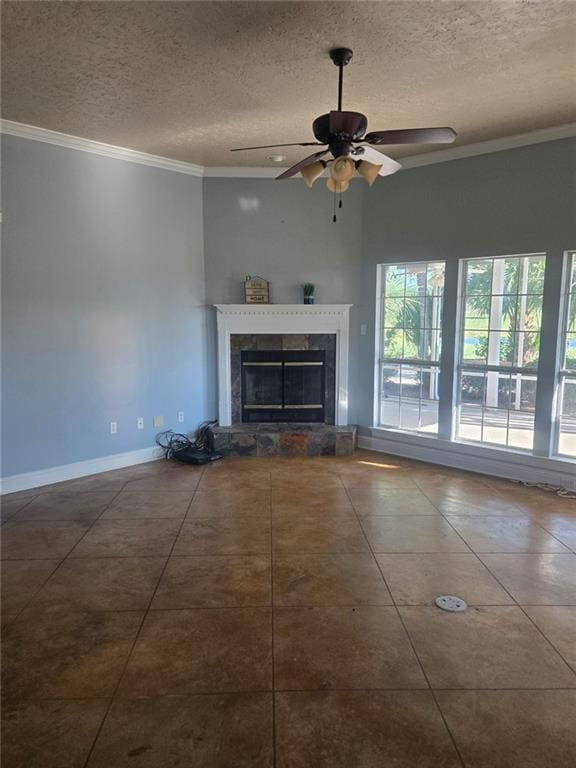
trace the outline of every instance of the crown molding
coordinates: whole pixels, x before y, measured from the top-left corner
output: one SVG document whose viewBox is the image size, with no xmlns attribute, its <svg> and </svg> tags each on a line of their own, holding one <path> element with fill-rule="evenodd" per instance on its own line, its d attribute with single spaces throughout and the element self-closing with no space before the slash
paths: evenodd
<svg viewBox="0 0 576 768">
<path fill-rule="evenodd" d="M 54 131 L 3 119 L 0 123 L 0 132 L 5 134 L 108 157 L 199 177 L 212 178 L 253 178 L 267 179 L 274 178 L 284 171 L 286 167 L 206 167 L 107 144 Z M 576 122 L 542 129 L 530 132 L 462 146 L 456 146 L 417 155 L 400 158 L 403 171 L 427 165 L 455 160 L 568 138 L 576 137 Z M 291 178 L 301 178 L 297 175 Z"/>
<path fill-rule="evenodd" d="M 46 129 L 7 120 L 2 120 L 0 126 L 0 133 L 41 142 L 98 155 L 194 176 L 200 177 L 204 176 L 204 167 L 197 165 L 125 148 L 115 146 Z"/>
<path fill-rule="evenodd" d="M 425 153 L 409 157 L 399 158 L 404 170 L 442 162 L 455 160 L 543 143 L 568 138 L 576 137 L 576 122 L 562 125 L 533 131 L 526 133 L 494 139 L 462 146 L 455 146 L 433 152 Z"/>
<path fill-rule="evenodd" d="M 260 178 L 264 179 L 275 178 L 288 168 L 284 166 L 264 167 L 256 167 L 227 166 L 223 167 L 204 167 L 204 178 Z M 297 175 L 289 178 L 301 178 Z"/>
</svg>

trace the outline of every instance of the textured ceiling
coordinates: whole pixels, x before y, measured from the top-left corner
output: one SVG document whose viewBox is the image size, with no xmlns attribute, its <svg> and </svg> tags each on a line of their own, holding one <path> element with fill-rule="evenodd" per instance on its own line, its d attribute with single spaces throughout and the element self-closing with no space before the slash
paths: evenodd
<svg viewBox="0 0 576 768">
<path fill-rule="evenodd" d="M 451 0 L 356 2 L 4 2 L 2 6 L 2 84 L 3 118 L 202 165 L 270 165 L 271 150 L 230 154 L 229 147 L 312 140 L 311 123 L 316 116 L 335 108 L 337 70 L 326 55 L 331 46 L 348 46 L 354 50 L 354 61 L 345 70 L 344 107 L 366 113 L 370 130 L 451 124 L 458 131 L 460 145 L 568 123 L 576 119 L 574 100 L 576 2 L 570 0 L 455 2 Z M 306 148 L 285 150 L 287 164 L 304 156 Z M 390 154 L 415 154 L 414 146 Z"/>
</svg>

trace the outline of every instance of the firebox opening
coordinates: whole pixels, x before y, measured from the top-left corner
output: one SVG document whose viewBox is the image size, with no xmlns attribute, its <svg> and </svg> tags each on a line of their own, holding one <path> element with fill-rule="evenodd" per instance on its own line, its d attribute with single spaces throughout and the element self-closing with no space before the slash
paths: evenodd
<svg viewBox="0 0 576 768">
<path fill-rule="evenodd" d="M 325 351 L 321 350 L 298 351 L 294 350 L 280 350 L 278 351 L 242 351 L 241 356 L 242 374 L 241 385 L 243 422 L 325 422 Z"/>
</svg>

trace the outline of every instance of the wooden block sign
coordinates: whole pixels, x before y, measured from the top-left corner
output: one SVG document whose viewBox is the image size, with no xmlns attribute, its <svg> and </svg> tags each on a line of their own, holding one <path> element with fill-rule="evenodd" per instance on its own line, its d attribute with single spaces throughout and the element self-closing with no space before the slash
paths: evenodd
<svg viewBox="0 0 576 768">
<path fill-rule="evenodd" d="M 270 303 L 269 294 L 269 282 L 258 276 L 247 276 L 244 284 L 245 302 L 247 304 L 266 304 Z"/>
</svg>

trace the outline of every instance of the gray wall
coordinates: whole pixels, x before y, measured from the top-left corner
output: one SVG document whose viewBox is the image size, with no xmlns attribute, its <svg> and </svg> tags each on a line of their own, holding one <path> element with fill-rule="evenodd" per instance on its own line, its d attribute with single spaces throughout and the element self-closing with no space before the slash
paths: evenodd
<svg viewBox="0 0 576 768">
<path fill-rule="evenodd" d="M 332 223 L 332 199 L 321 182 L 309 191 L 300 180 L 200 179 L 26 140 L 3 136 L 3 476 L 146 447 L 153 443 L 152 415 L 161 413 L 172 427 L 178 410 L 186 412 L 185 430 L 216 414 L 216 371 L 213 303 L 241 302 L 244 275 L 259 274 L 271 281 L 275 303 L 300 303 L 302 281 L 316 283 L 318 303 L 354 303 L 351 332 L 351 420 L 365 426 L 372 422 L 376 264 L 386 261 L 445 259 L 452 265 L 461 257 L 547 251 L 552 277 L 558 276 L 563 250 L 576 247 L 574 188 L 576 141 L 565 140 L 409 170 L 379 181 L 370 189 L 357 180 L 344 196 L 338 223 Z M 555 315 L 558 296 L 551 292 L 544 299 L 548 318 Z M 110 420 L 119 422 L 118 436 L 107 434 Z M 146 418 L 146 430 L 136 431 L 136 417 Z M 368 324 L 368 335 L 359 335 L 362 323 Z"/>
<path fill-rule="evenodd" d="M 332 224 L 332 198 L 320 181 L 309 191 L 300 180 L 205 179 L 204 186 L 204 208 L 207 302 L 242 302 L 242 281 L 245 275 L 257 273 L 271 281 L 274 302 L 301 302 L 300 282 L 309 281 L 317 284 L 317 301 L 354 303 L 351 327 L 351 420 L 363 426 L 372 425 L 376 264 L 388 261 L 446 260 L 452 265 L 464 257 L 547 251 L 550 268 L 557 274 L 564 250 L 576 247 L 574 206 L 575 140 L 563 140 L 407 170 L 379 181 L 370 189 L 357 179 L 343 196 L 344 206 L 337 224 Z M 545 296 L 546 322 L 557 314 L 557 295 Z M 368 335 L 360 336 L 360 324 L 368 325 Z M 209 368 L 215 378 L 215 360 Z M 546 349 L 551 361 L 554 350 Z"/>
<path fill-rule="evenodd" d="M 321 303 L 350 303 L 354 305 L 351 316 L 350 370 L 350 418 L 355 423 L 357 397 L 362 381 L 358 364 L 358 321 L 362 300 L 362 184 L 355 181 L 342 197 L 344 208 L 337 210 L 338 223 L 333 223 L 333 198 L 321 180 L 311 189 L 306 188 L 300 178 L 278 181 L 271 179 L 205 179 L 204 184 L 204 219 L 206 266 L 206 294 L 208 303 L 243 303 L 243 282 L 246 275 L 258 274 L 271 282 L 272 302 L 277 303 L 302 303 L 302 283 L 310 282 L 316 285 L 316 302 Z M 215 359 L 210 369 L 215 372 Z"/>
<path fill-rule="evenodd" d="M 187 430 L 207 416 L 206 312 L 204 294 L 202 181 L 198 178 L 4 135 L 2 139 L 3 181 L 3 283 L 2 290 L 3 344 L 2 416 L 4 476 L 147 447 L 153 444 L 152 415 L 164 415 L 167 426 L 175 426 L 177 410 L 185 411 Z M 109 435 L 110 420 L 118 421 L 118 435 Z M 136 418 L 145 417 L 145 430 L 136 431 Z"/>
<path fill-rule="evenodd" d="M 362 321 L 369 324 L 369 334 L 361 339 L 359 345 L 359 365 L 366 372 L 374 370 L 374 334 L 377 264 L 384 262 L 440 259 L 454 265 L 459 258 L 538 252 L 547 252 L 547 282 L 551 288 L 559 275 L 564 250 L 576 248 L 576 139 L 551 142 L 403 171 L 377 183 L 366 193 L 363 209 L 363 271 L 364 315 Z M 372 425 L 373 401 L 373 376 L 367 376 L 364 384 L 357 394 L 359 424 Z M 544 299 L 543 333 L 550 326 L 549 338 L 554 338 L 559 296 L 549 289 Z M 543 372 L 553 375 L 554 351 L 550 345 L 540 352 Z"/>
</svg>

